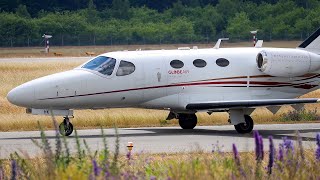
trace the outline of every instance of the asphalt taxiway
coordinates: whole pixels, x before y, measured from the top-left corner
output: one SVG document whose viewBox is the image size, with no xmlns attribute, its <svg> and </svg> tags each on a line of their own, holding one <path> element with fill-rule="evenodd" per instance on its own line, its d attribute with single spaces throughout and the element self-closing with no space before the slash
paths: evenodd
<svg viewBox="0 0 320 180">
<path fill-rule="evenodd" d="M 192 130 L 184 130 L 179 127 L 163 127 L 141 128 L 122 128 L 118 130 L 120 139 L 120 152 L 124 154 L 127 150 L 127 142 L 133 142 L 133 153 L 139 153 L 143 152 L 148 153 L 173 153 L 197 151 L 211 152 L 213 150 L 217 150 L 217 146 L 222 151 L 228 152 L 232 151 L 232 145 L 234 142 L 240 151 L 254 151 L 255 143 L 252 134 L 238 134 L 231 125 L 226 125 L 222 126 L 198 126 Z M 264 139 L 264 147 L 268 149 L 268 136 L 273 136 L 276 146 L 281 143 L 283 138 L 287 137 L 292 140 L 296 139 L 296 132 L 299 131 L 303 141 L 303 145 L 305 149 L 315 148 L 315 140 L 316 134 L 320 132 L 320 123 L 310 123 L 306 124 L 284 124 L 256 125 L 254 129 L 259 131 Z M 41 150 L 31 140 L 41 141 L 40 135 L 40 131 L 28 131 L 26 132 L 0 132 L 0 158 L 5 158 L 9 157 L 10 153 L 16 152 L 33 157 L 42 154 Z M 78 134 L 81 141 L 86 140 L 92 151 L 98 150 L 102 150 L 103 146 L 100 129 L 90 129 L 86 130 L 79 130 Z M 104 129 L 107 139 L 109 149 L 113 152 L 115 145 L 115 129 Z M 74 133 L 67 138 L 71 152 L 76 152 L 76 145 Z M 51 145 L 54 149 L 55 143 L 55 131 L 45 131 Z"/>
</svg>

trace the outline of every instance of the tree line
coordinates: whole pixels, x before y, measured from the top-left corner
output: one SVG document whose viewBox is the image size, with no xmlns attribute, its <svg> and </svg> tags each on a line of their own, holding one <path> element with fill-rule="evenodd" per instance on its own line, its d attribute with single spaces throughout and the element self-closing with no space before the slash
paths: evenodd
<svg viewBox="0 0 320 180">
<path fill-rule="evenodd" d="M 9 2 L 0 4 L 1 11 L 0 16 L 0 46 L 36 46 L 43 45 L 41 34 L 50 34 L 54 36 L 49 43 L 56 45 L 102 45 L 125 44 L 153 44 L 176 43 L 192 43 L 196 42 L 205 43 L 216 41 L 219 37 L 228 37 L 234 41 L 251 39 L 251 35 L 249 31 L 259 29 L 258 38 L 266 40 L 291 40 L 296 39 L 301 40 L 305 38 L 320 26 L 320 2 L 316 0 L 282 0 L 278 1 L 272 0 L 267 1 L 207 0 L 154 1 L 150 0 L 114 0 L 110 1 L 96 0 L 74 0 L 66 1 L 54 0 L 48 1 L 30 0 L 25 3 L 17 0 L 3 0 Z"/>
</svg>

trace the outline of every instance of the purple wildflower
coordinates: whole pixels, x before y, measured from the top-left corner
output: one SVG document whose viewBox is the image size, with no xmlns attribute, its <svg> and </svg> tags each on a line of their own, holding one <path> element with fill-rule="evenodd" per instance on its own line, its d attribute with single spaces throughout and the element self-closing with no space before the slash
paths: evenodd
<svg viewBox="0 0 320 180">
<path fill-rule="evenodd" d="M 101 171 L 101 169 L 96 161 L 97 160 L 93 160 L 92 162 L 93 166 L 93 171 L 95 176 L 99 176 L 99 175 Z"/>
<path fill-rule="evenodd" d="M 132 157 L 131 154 L 132 156 L 131 151 L 128 151 L 127 155 L 126 153 L 127 160 L 131 160 Z"/>
<path fill-rule="evenodd" d="M 243 169 L 241 168 L 240 163 L 240 159 L 238 151 L 236 146 L 233 142 L 232 148 L 233 150 L 234 158 L 235 162 L 239 171 L 243 177 L 246 177 L 246 175 Z"/>
<path fill-rule="evenodd" d="M 223 145 L 221 146 L 219 145 L 219 141 L 217 141 L 216 144 L 212 144 L 212 148 L 213 147 L 211 152 L 214 153 L 216 152 L 220 154 L 223 152 L 221 151 L 224 146 Z"/>
<path fill-rule="evenodd" d="M 316 137 L 316 141 L 317 147 L 315 154 L 316 159 L 319 160 L 320 160 L 320 133 L 318 133 Z"/>
<path fill-rule="evenodd" d="M 259 153 L 260 155 L 259 150 L 259 146 L 260 148 L 259 141 L 259 135 L 258 131 L 254 131 L 255 146 L 256 159 L 258 159 Z"/>
<path fill-rule="evenodd" d="M 261 160 L 265 159 L 264 158 L 264 151 L 263 140 L 262 136 L 259 136 L 260 147 L 258 148 L 260 148 L 260 152 Z"/>
<path fill-rule="evenodd" d="M 318 146 L 315 153 L 316 159 L 320 161 L 320 146 Z"/>
<path fill-rule="evenodd" d="M 263 160 L 264 156 L 263 147 L 263 141 L 262 136 L 259 135 L 258 131 L 254 131 L 254 136 L 256 148 L 255 147 L 256 155 L 256 160 L 260 161 Z"/>
<path fill-rule="evenodd" d="M 274 152 L 275 148 L 274 150 L 273 137 L 271 136 L 269 136 L 269 143 L 270 141 L 269 150 L 269 156 L 268 169 L 268 173 L 270 174 L 272 173 L 272 169 L 274 161 L 274 154 L 275 150 Z"/>
<path fill-rule="evenodd" d="M 288 155 L 288 154 L 293 152 L 294 148 L 293 143 L 289 138 L 288 140 L 285 136 L 285 138 L 283 138 L 283 143 L 284 147 L 286 150 L 286 155 Z"/>
<path fill-rule="evenodd" d="M 108 170 L 107 168 L 104 173 L 105 175 L 105 179 L 109 179 L 110 175 L 111 175 L 109 171 Z"/>
<path fill-rule="evenodd" d="M 238 166 L 240 165 L 240 161 L 239 154 L 237 148 L 235 144 L 232 145 L 233 149 L 233 152 L 235 161 Z"/>
<path fill-rule="evenodd" d="M 15 160 L 11 160 L 11 180 L 16 180 L 17 178 L 17 173 L 18 175 L 17 170 L 17 164 Z"/>
<path fill-rule="evenodd" d="M 283 153 L 283 144 L 281 144 L 283 143 L 279 144 L 279 148 L 278 159 L 279 161 L 283 161 L 284 158 Z"/>
<path fill-rule="evenodd" d="M 154 176 L 150 176 L 150 180 L 155 180 L 158 179 Z"/>
</svg>

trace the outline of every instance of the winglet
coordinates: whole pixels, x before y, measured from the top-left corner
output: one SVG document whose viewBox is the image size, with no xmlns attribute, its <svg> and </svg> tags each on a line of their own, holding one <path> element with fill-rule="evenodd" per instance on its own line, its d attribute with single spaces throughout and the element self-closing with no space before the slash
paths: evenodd
<svg viewBox="0 0 320 180">
<path fill-rule="evenodd" d="M 222 41 L 226 41 L 230 39 L 228 38 L 222 38 L 218 39 L 218 40 L 214 47 L 212 48 L 217 49 L 221 48 L 220 47 L 220 45 Z"/>
</svg>

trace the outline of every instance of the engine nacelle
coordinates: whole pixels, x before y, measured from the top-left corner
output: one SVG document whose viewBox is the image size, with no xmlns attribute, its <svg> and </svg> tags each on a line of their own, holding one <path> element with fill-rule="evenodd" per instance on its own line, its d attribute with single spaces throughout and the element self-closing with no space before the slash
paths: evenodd
<svg viewBox="0 0 320 180">
<path fill-rule="evenodd" d="M 297 49 L 266 49 L 259 52 L 256 58 L 257 64 L 259 70 L 264 73 L 272 76 L 283 77 L 294 77 L 304 75 L 308 73 L 316 71 L 320 69 L 320 56 L 316 54 L 309 52 Z"/>
</svg>

